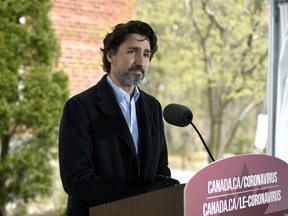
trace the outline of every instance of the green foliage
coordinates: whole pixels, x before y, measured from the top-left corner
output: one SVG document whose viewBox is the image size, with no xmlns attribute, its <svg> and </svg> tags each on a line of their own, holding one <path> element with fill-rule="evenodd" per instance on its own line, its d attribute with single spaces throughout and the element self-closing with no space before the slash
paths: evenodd
<svg viewBox="0 0 288 216">
<path fill-rule="evenodd" d="M 239 128 L 250 126 L 250 136 L 254 136 L 255 128 L 251 120 L 246 118 L 250 112 L 262 103 L 264 99 L 267 73 L 267 47 L 269 10 L 265 6 L 265 1 L 251 0 L 230 0 L 226 1 L 218 0 L 201 0 L 197 1 L 189 0 L 182 1 L 176 0 L 165 1 L 161 0 L 138 0 L 138 19 L 146 21 L 152 25 L 156 31 L 159 41 L 159 49 L 151 65 L 147 81 L 143 87 L 161 100 L 162 104 L 175 103 L 181 103 L 193 108 L 195 116 L 201 118 L 196 120 L 208 144 L 211 148 L 215 158 L 219 159 L 233 142 L 236 135 L 241 136 Z"/>
<path fill-rule="evenodd" d="M 189 26 L 189 20 L 182 14 L 185 14 L 185 8 L 183 3 L 173 0 L 175 1 L 138 1 L 138 6 L 139 10 L 138 14 L 138 18 L 148 22 L 153 26 L 157 35 L 159 43 L 159 50 L 153 60 L 148 77 L 147 82 L 144 87 L 159 98 L 162 102 L 170 101 L 177 98 L 178 102 L 184 100 L 183 96 L 188 94 L 187 90 L 193 88 L 193 80 L 199 71 L 194 69 L 192 74 L 191 69 L 192 67 L 196 68 L 195 61 L 191 61 L 197 53 L 195 51 L 197 50 L 191 42 L 190 31 L 187 27 Z"/>
<path fill-rule="evenodd" d="M 253 153 L 254 147 L 254 140 L 248 137 L 237 137 L 234 139 L 234 143 L 229 147 L 227 152 L 231 153 L 235 155 L 245 154 L 249 154 Z"/>
<path fill-rule="evenodd" d="M 31 0 L 27 1 L 9 0 L 2 0 L 0 3 L 0 12 L 1 16 L 0 23 L 0 100 L 0 189 L 0 213 L 4 211 L 5 205 L 9 202 L 24 203 L 39 197 L 51 194 L 52 174 L 52 168 L 50 164 L 51 160 L 56 157 L 54 149 L 57 145 L 57 141 L 58 127 L 63 104 L 69 96 L 68 85 L 68 78 L 63 71 L 53 71 L 54 64 L 56 63 L 60 50 L 58 41 L 49 18 L 49 12 L 51 8 L 51 0 Z"/>
</svg>

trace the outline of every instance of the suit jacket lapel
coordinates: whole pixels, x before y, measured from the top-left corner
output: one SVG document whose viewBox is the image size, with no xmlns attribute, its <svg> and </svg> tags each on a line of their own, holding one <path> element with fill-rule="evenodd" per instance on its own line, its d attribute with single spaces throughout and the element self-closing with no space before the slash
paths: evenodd
<svg viewBox="0 0 288 216">
<path fill-rule="evenodd" d="M 101 109 L 107 120 L 111 125 L 119 136 L 135 155 L 137 155 L 136 152 L 133 141 L 133 139 L 126 122 L 121 110 L 115 97 L 112 89 L 109 85 L 106 79 L 106 75 L 100 80 L 99 85 L 99 90 L 97 94 L 97 95 L 100 99 L 98 103 L 99 108 Z"/>
<path fill-rule="evenodd" d="M 137 108 L 138 125 L 139 131 L 139 137 L 140 143 L 139 143 L 141 151 L 141 166 L 144 173 L 146 169 L 145 165 L 148 165 L 147 161 L 149 161 L 149 158 L 151 154 L 151 146 L 152 142 L 151 137 L 151 129 L 149 125 L 149 122 L 151 122 L 150 116 L 151 118 L 151 116 L 149 112 L 149 103 L 143 95 L 142 93 L 138 100 L 136 108 Z"/>
</svg>

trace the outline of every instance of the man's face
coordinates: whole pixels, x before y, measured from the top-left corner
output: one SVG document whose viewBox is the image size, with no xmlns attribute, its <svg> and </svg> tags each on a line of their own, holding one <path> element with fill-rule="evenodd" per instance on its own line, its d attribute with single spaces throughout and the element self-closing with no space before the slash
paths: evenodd
<svg viewBox="0 0 288 216">
<path fill-rule="evenodd" d="M 113 52 L 109 53 L 107 57 L 111 65 L 111 69 L 110 74 L 111 78 L 118 86 L 123 87 L 131 87 L 139 84 L 143 80 L 148 69 L 149 68 L 151 51 L 150 48 L 150 44 L 149 40 L 142 36 L 138 34 L 131 34 L 127 36 L 127 40 L 123 42 L 115 53 Z"/>
</svg>

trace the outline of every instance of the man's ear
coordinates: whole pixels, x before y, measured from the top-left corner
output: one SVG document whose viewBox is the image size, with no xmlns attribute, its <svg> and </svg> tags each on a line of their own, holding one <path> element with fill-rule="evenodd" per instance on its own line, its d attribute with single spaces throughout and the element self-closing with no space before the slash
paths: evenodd
<svg viewBox="0 0 288 216">
<path fill-rule="evenodd" d="M 113 62 L 113 57 L 114 55 L 112 51 L 109 51 L 106 55 L 107 60 L 111 63 Z"/>
</svg>

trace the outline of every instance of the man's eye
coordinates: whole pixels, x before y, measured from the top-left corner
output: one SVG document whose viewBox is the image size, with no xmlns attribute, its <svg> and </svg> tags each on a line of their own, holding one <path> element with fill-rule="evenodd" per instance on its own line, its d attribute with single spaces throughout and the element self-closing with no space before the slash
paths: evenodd
<svg viewBox="0 0 288 216">
<path fill-rule="evenodd" d="M 128 53 L 135 53 L 137 51 L 133 50 L 129 50 Z"/>
<path fill-rule="evenodd" d="M 148 58 L 150 58 L 150 53 L 145 53 L 144 56 Z"/>
</svg>

